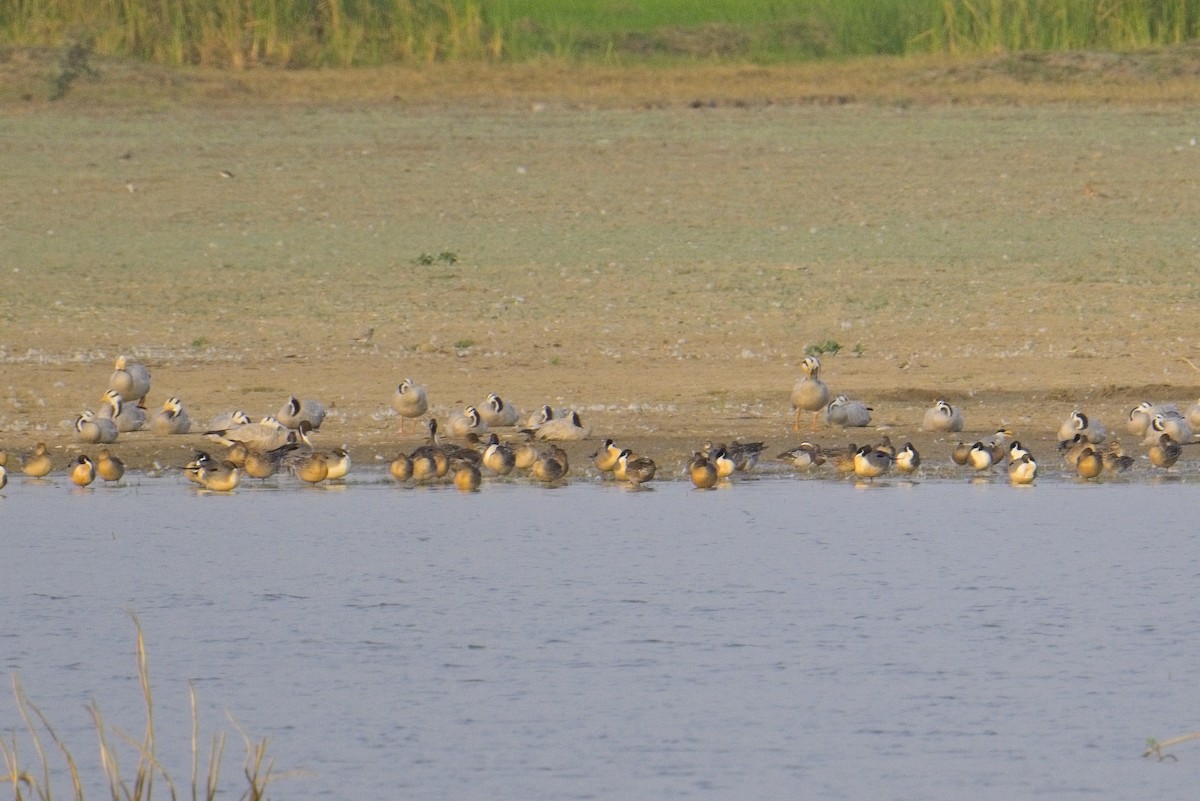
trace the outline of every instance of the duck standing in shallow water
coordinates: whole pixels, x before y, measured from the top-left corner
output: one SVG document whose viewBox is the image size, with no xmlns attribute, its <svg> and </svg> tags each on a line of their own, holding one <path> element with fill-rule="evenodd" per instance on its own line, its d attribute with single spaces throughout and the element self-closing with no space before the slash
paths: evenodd
<svg viewBox="0 0 1200 801">
<path fill-rule="evenodd" d="M 95 481 L 95 471 L 93 461 L 86 455 L 80 455 L 71 471 L 70 476 L 71 482 L 80 487 L 86 487 Z"/>
</svg>

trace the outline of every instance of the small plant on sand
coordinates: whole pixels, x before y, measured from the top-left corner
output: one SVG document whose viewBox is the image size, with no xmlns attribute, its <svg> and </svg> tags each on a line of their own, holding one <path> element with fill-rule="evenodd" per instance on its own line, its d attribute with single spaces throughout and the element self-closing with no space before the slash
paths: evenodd
<svg viewBox="0 0 1200 801">
<path fill-rule="evenodd" d="M 436 255 L 423 252 L 414 259 L 413 263 L 420 266 L 430 266 L 435 264 L 454 265 L 458 260 L 458 255 L 451 251 L 445 250 Z"/>
<path fill-rule="evenodd" d="M 49 100 L 59 100 L 67 94 L 73 82 L 81 76 L 96 77 L 100 74 L 88 63 L 94 47 L 94 39 L 88 38 L 74 43 L 64 51 L 58 74 L 52 78 Z"/>
<path fill-rule="evenodd" d="M 806 356 L 836 355 L 842 348 L 839 343 L 828 338 L 827 340 L 807 346 L 804 351 Z"/>
<path fill-rule="evenodd" d="M 179 795 L 173 779 L 157 758 L 152 699 L 143 631 L 135 616 L 138 671 L 146 713 L 146 728 L 140 742 L 121 730 L 109 727 L 102 718 L 98 704 L 93 701 L 88 707 L 98 735 L 101 761 L 112 799 L 116 801 L 151 801 L 157 777 L 165 784 L 167 798 L 178 799 Z M 14 801 L 50 801 L 53 795 L 50 784 L 51 760 L 43 738 L 47 736 L 61 753 L 73 785 L 73 799 L 84 800 L 83 784 L 74 757 L 39 708 L 25 695 L 18 678 L 14 674 L 12 683 L 16 705 L 37 756 L 38 764 L 28 768 L 19 761 L 16 735 L 0 740 L 0 752 L 8 775 L 0 778 L 12 784 Z M 192 715 L 191 748 L 191 799 L 215 801 L 225 743 L 225 732 L 213 736 L 206 761 L 206 773 L 201 774 L 198 716 L 194 687 L 189 686 Z M 246 751 L 243 773 L 248 785 L 238 801 L 262 801 L 272 776 L 273 761 L 266 758 L 266 738 L 253 744 L 241 729 Z M 112 735 L 132 747 L 137 755 L 137 766 L 132 776 L 122 772 Z"/>
</svg>

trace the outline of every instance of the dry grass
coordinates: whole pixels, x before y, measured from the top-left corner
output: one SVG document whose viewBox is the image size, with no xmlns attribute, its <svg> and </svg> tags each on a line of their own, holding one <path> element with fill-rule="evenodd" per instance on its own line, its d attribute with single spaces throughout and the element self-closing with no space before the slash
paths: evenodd
<svg viewBox="0 0 1200 801">
<path fill-rule="evenodd" d="M 462 63 L 333 70 L 249 70 L 238 72 L 200 68 L 175 69 L 94 55 L 86 63 L 70 62 L 69 51 L 29 48 L 0 48 L 0 106 L 38 108 L 57 95 L 74 104 L 117 103 L 142 105 L 304 103 L 427 106 L 467 103 L 480 107 L 523 107 L 539 103 L 558 103 L 587 108 L 650 108 L 682 104 L 737 106 L 868 103 L 885 105 L 1095 103 L 1148 107 L 1193 105 L 1200 101 L 1200 45 L 1188 45 L 1122 54 L 1086 52 L 1002 54 L 976 58 L 938 56 L 869 58 L 770 66 L 733 65 L 647 66 L 618 67 L 572 64 L 560 60 L 500 65 Z"/>
<path fill-rule="evenodd" d="M 88 707 L 98 736 L 101 762 L 111 797 L 116 801 L 147 801 L 155 797 L 156 780 L 161 780 L 170 799 L 179 799 L 179 790 L 170 774 L 157 757 L 153 705 L 146 650 L 141 626 L 135 616 L 138 673 L 146 712 L 146 728 L 140 740 L 106 724 L 97 703 L 93 701 Z M 76 761 L 45 715 L 25 694 L 18 677 L 13 675 L 14 696 L 36 757 L 34 767 L 27 767 L 19 753 L 16 735 L 0 743 L 7 779 L 12 784 L 14 801 L 29 799 L 48 801 L 53 797 L 51 776 L 53 761 L 44 741 L 46 736 L 60 753 L 71 779 L 74 799 L 81 801 L 86 796 Z M 199 720 L 194 687 L 189 687 L 193 723 L 191 735 L 191 798 L 215 801 L 225 743 L 225 732 L 214 735 L 207 754 L 205 773 L 200 772 Z M 261 801 L 272 778 L 273 760 L 266 758 L 267 739 L 253 742 L 243 733 L 246 751 L 244 770 L 246 788 L 240 797 L 241 801 Z M 132 775 L 121 768 L 122 749 L 119 743 L 131 748 L 136 760 Z"/>
</svg>

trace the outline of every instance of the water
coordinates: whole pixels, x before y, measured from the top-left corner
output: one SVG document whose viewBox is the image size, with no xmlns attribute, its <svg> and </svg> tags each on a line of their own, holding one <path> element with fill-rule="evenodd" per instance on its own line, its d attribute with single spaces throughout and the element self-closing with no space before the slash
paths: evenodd
<svg viewBox="0 0 1200 801">
<path fill-rule="evenodd" d="M 128 611 L 136 612 L 146 632 L 161 757 L 181 787 L 189 783 L 187 679 L 196 682 L 203 734 L 229 730 L 225 776 L 237 793 L 242 748 L 227 712 L 254 738 L 268 735 L 277 770 L 296 771 L 273 786 L 272 797 L 469 799 L 654 798 L 990 799 L 1179 797 L 1194 790 L 1198 745 L 1178 746 L 1179 764 L 1140 759 L 1145 740 L 1200 729 L 1196 523 L 1200 484 L 1041 484 L 1031 489 L 943 480 L 862 488 L 840 481 L 757 480 L 709 493 L 666 482 L 645 493 L 581 483 L 556 490 L 496 484 L 475 495 L 362 483 L 340 490 L 242 490 L 230 496 L 200 495 L 174 480 L 144 479 L 125 489 L 23 485 L 19 478 L 0 496 L 0 539 L 6 575 L 0 588 L 0 668 L 15 673 L 94 780 L 95 731 L 82 705 L 94 698 L 108 721 L 139 737 L 143 721 Z M 10 693 L 0 692 L 0 731 L 21 730 Z"/>
</svg>

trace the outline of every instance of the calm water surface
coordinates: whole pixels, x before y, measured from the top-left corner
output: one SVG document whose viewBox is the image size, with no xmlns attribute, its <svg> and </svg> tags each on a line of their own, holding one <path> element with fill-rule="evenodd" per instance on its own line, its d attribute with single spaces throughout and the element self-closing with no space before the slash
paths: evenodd
<svg viewBox="0 0 1200 801">
<path fill-rule="evenodd" d="M 83 705 L 94 698 L 110 723 L 139 736 L 143 721 L 129 610 L 146 629 L 161 755 L 182 788 L 190 780 L 187 680 L 197 684 L 203 734 L 229 730 L 225 776 L 236 789 L 242 751 L 228 712 L 255 738 L 268 735 L 277 770 L 298 771 L 274 785 L 272 797 L 345 799 L 778 798 L 866 799 L 1177 798 L 1194 795 L 1200 748 L 1179 746 L 1179 764 L 1142 760 L 1144 741 L 1200 729 L 1198 484 L 1044 484 L 1031 488 L 943 481 L 861 488 L 835 481 L 758 480 L 707 493 L 673 482 L 642 492 L 581 483 L 555 490 L 495 484 L 474 495 L 363 482 L 341 489 L 245 489 L 228 496 L 200 495 L 175 480 L 142 478 L 131 486 L 83 491 L 16 480 L 1 495 L 0 667 L 20 679 L 94 779 L 95 735 Z M 20 730 L 10 692 L 0 692 L 0 732 Z"/>
</svg>

